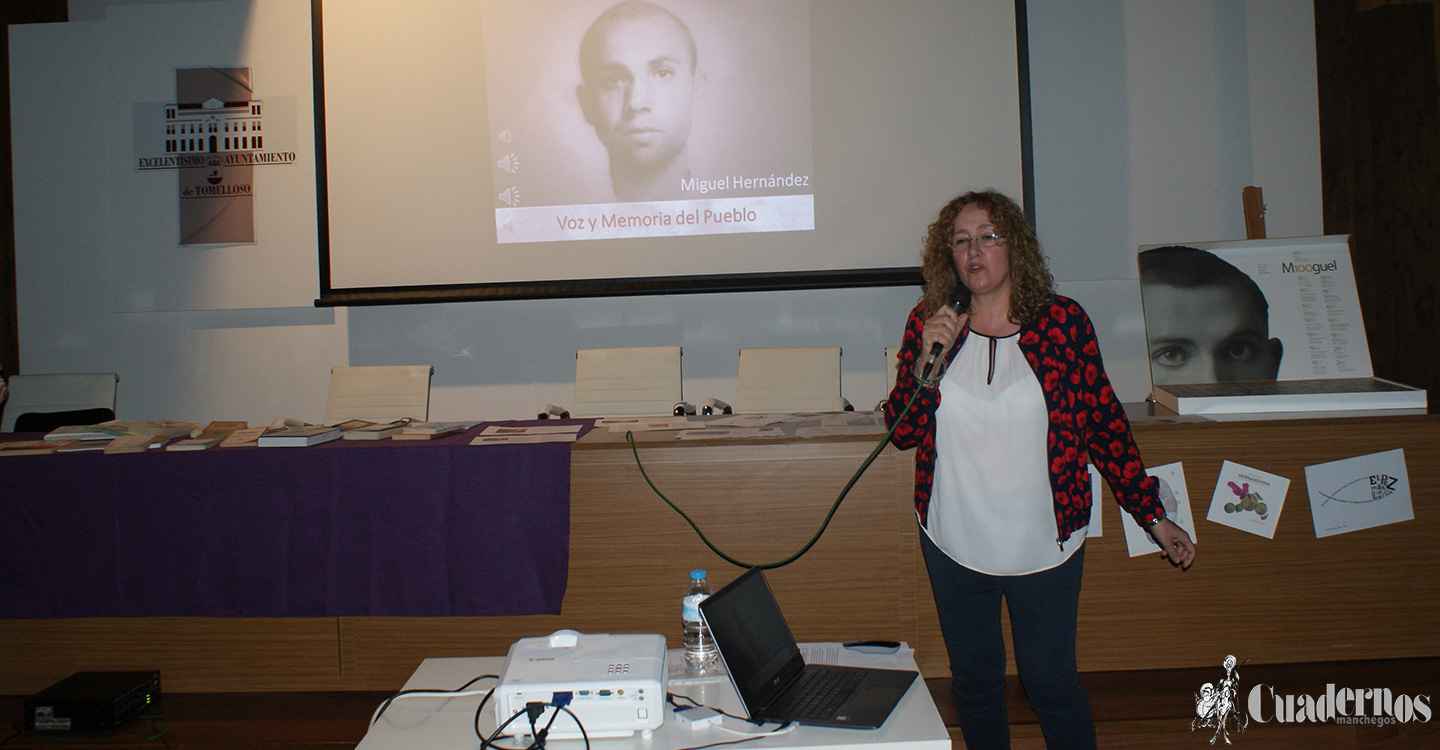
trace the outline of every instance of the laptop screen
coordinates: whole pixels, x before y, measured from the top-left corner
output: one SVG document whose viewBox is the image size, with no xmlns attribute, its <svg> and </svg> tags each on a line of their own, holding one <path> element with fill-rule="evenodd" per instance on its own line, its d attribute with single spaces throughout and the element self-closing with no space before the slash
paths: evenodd
<svg viewBox="0 0 1440 750">
<path fill-rule="evenodd" d="M 737 690 L 752 716 L 756 710 L 769 704 L 771 698 L 804 668 L 804 661 L 761 569 L 752 568 L 701 603 L 700 608 Z"/>
</svg>

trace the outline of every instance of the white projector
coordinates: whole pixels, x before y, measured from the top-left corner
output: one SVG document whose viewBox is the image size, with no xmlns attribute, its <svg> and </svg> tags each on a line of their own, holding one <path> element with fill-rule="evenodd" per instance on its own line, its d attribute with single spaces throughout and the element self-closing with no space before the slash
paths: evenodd
<svg viewBox="0 0 1440 750">
<path fill-rule="evenodd" d="M 657 634 L 582 634 L 572 630 L 560 630 L 549 636 L 520 639 L 510 649 L 494 693 L 498 727 L 533 702 L 548 706 L 535 724 L 538 730 L 550 722 L 554 704 L 565 705 L 574 716 L 559 710 L 547 737 L 558 739 L 582 738 L 579 720 L 588 738 L 627 737 L 639 730 L 647 735 L 661 725 L 665 714 L 667 678 L 665 637 Z M 523 716 L 514 719 L 504 731 L 509 735 L 531 734 L 530 720 Z"/>
</svg>

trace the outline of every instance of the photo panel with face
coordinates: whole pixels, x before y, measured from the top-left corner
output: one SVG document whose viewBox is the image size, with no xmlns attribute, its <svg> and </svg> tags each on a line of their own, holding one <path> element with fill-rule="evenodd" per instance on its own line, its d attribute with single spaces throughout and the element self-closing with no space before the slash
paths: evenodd
<svg viewBox="0 0 1440 750">
<path fill-rule="evenodd" d="M 946 200 L 970 186 L 990 186 L 1018 199 L 1026 193 L 1020 80 L 1023 22 L 1012 0 L 516 0 L 430 0 L 405 12 L 382 0 L 324 2 L 317 69 L 323 68 L 325 226 L 320 247 L 322 304 L 534 297 L 593 296 L 913 284 L 919 260 L 917 232 Z"/>
<path fill-rule="evenodd" d="M 1141 246 L 1138 261 L 1151 378 L 1154 385 L 1303 380 L 1372 377 L 1372 368 L 1346 236 L 1327 237 Z"/>
<path fill-rule="evenodd" d="M 685 0 L 534 0 L 524 3 L 488 0 L 482 4 L 491 158 L 487 167 L 494 181 L 497 241 L 504 243 L 813 229 L 814 222 L 809 10 L 806 3 L 748 0 L 720 3 Z"/>
</svg>

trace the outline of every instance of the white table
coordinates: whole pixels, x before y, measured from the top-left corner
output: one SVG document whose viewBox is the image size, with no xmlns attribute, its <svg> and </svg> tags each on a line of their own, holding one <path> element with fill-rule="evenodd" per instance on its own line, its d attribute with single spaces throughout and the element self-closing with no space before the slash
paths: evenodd
<svg viewBox="0 0 1440 750">
<path fill-rule="evenodd" d="M 875 731 L 800 726 L 785 734 L 753 739 L 741 744 L 741 748 L 784 748 L 788 750 L 951 750 L 950 737 L 921 676 L 917 678 L 885 724 Z M 368 732 L 356 750 L 406 750 L 420 748 L 475 750 L 479 744 L 472 726 L 481 695 L 458 697 L 407 697 L 394 701 Z M 721 728 L 692 729 L 669 720 L 647 738 L 638 733 L 626 738 L 592 739 L 590 743 L 595 750 L 679 750 L 738 739 L 742 736 Z M 426 658 L 405 684 L 405 690 L 454 689 L 479 675 L 500 673 L 504 657 Z M 733 714 L 744 714 L 728 680 L 720 679 L 671 685 L 669 691 Z M 549 740 L 546 745 L 554 750 L 584 750 L 583 740 Z M 485 708 L 480 729 L 488 734 L 495 728 L 493 700 Z M 764 731 L 752 724 L 726 719 L 726 724 L 750 732 Z M 484 680 L 471 687 L 489 689 L 495 680 Z M 520 747 L 519 740 L 500 741 L 504 747 Z"/>
</svg>

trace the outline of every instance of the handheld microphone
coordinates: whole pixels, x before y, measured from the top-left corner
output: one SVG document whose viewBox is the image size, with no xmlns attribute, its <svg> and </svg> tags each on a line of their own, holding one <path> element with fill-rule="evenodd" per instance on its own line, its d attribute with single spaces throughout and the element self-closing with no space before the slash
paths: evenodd
<svg viewBox="0 0 1440 750">
<path fill-rule="evenodd" d="M 950 300 L 949 304 L 957 314 L 962 312 L 969 307 L 971 292 L 963 283 L 957 280 L 957 284 Z M 921 377 L 922 381 L 928 381 L 944 350 L 944 344 L 935 341 L 932 346 L 927 359 L 923 367 Z"/>
</svg>

